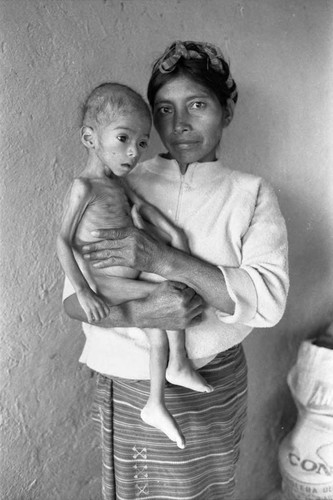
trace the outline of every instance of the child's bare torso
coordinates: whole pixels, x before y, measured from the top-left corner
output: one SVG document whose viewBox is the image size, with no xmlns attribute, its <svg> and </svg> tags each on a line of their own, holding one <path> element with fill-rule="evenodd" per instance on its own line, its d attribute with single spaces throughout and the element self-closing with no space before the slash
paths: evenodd
<svg viewBox="0 0 333 500">
<path fill-rule="evenodd" d="M 86 179 L 90 186 L 90 197 L 86 208 L 82 216 L 77 228 L 74 241 L 75 245 L 81 245 L 85 243 L 93 242 L 98 240 L 90 232 L 97 229 L 111 229 L 125 227 L 132 225 L 131 210 L 127 197 L 123 188 L 117 180 L 107 178 L 103 179 L 96 179 Z"/>
<path fill-rule="evenodd" d="M 86 208 L 78 224 L 74 239 L 75 256 L 80 266 L 82 271 L 86 276 L 91 278 L 97 287 L 97 293 L 107 298 L 110 303 L 118 303 L 127 299 L 132 289 L 131 280 L 136 279 L 139 273 L 133 269 L 121 266 L 116 266 L 100 269 L 94 267 L 82 259 L 78 250 L 83 244 L 100 241 L 90 233 L 97 229 L 111 229 L 128 227 L 133 225 L 131 214 L 131 208 L 124 189 L 118 180 L 105 177 L 106 178 L 86 179 L 89 184 L 89 197 Z"/>
</svg>

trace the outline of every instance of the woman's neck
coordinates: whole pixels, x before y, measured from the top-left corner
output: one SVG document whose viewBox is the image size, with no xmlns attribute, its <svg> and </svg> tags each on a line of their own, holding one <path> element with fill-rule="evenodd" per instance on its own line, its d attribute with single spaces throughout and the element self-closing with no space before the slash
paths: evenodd
<svg viewBox="0 0 333 500">
<path fill-rule="evenodd" d="M 179 162 L 170 155 L 170 153 L 162 153 L 161 156 L 166 159 L 168 160 L 172 160 L 176 161 L 179 167 L 181 175 L 185 175 L 186 172 L 189 165 L 190 164 L 183 164 Z"/>
<path fill-rule="evenodd" d="M 181 175 L 185 175 L 186 172 L 190 163 L 181 163 L 170 155 L 169 151 L 168 153 L 162 153 L 161 156 L 166 159 L 176 161 L 179 167 Z M 216 155 L 213 160 L 210 161 L 215 161 L 217 160 Z M 197 162 L 200 163 L 202 162 Z"/>
</svg>

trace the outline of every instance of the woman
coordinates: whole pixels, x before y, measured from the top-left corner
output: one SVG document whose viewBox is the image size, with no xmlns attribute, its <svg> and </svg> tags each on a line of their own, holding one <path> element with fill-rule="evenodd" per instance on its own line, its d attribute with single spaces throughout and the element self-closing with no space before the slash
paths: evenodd
<svg viewBox="0 0 333 500">
<path fill-rule="evenodd" d="M 129 176 L 132 187 L 185 231 L 191 250 L 190 256 L 159 242 L 145 232 L 134 228 L 97 232 L 97 236 L 105 241 L 83 248 L 85 258 L 94 262 L 97 267 L 121 265 L 139 269 L 148 280 L 151 272 L 166 279 L 149 298 L 115 307 L 107 319 L 95 326 L 85 325 L 87 341 L 81 360 L 104 376 L 98 377 L 95 419 L 102 429 L 103 451 L 103 492 L 105 499 L 160 498 L 218 500 L 232 498 L 240 441 L 245 424 L 247 383 L 246 364 L 241 343 L 254 327 L 266 327 L 275 325 L 283 314 L 288 289 L 286 229 L 276 199 L 270 187 L 260 178 L 225 168 L 216 155 L 224 128 L 231 122 L 237 98 L 236 85 L 221 52 L 212 45 L 196 42 L 174 42 L 155 63 L 148 87 L 148 97 L 153 113 L 154 123 L 167 152 L 141 164 Z M 178 450 L 164 435 L 142 423 L 137 415 L 149 392 L 148 347 L 142 327 L 177 329 L 186 327 L 186 349 L 194 366 L 214 389 L 212 393 L 203 394 L 173 386 L 166 387 L 166 404 L 179 423 L 186 438 L 186 449 Z M 66 290 L 65 309 L 71 317 L 85 321 L 72 291 Z"/>
</svg>

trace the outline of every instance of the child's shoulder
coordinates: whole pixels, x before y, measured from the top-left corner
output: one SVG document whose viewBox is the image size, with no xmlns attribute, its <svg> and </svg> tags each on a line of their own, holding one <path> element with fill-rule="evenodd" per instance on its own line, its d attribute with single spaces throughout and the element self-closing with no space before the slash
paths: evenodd
<svg viewBox="0 0 333 500">
<path fill-rule="evenodd" d="M 93 181 L 92 179 L 85 177 L 78 177 L 73 179 L 69 187 L 68 191 L 68 195 L 72 198 L 85 198 L 89 197 L 94 190 Z"/>
<path fill-rule="evenodd" d="M 90 188 L 92 185 L 92 179 L 91 179 L 87 177 L 77 177 L 72 179 L 71 187 L 77 189 L 81 189 Z"/>
<path fill-rule="evenodd" d="M 69 189 L 73 196 L 90 197 L 103 196 L 113 194 L 117 191 L 124 191 L 124 183 L 120 181 L 122 180 L 117 178 L 101 177 L 95 177 L 79 176 L 81 177 L 74 178 Z"/>
<path fill-rule="evenodd" d="M 103 179 L 98 177 L 94 178 L 82 176 L 73 179 L 70 188 L 73 190 L 81 192 L 91 192 L 91 191 L 104 185 L 112 184 L 112 183 L 111 179 L 107 178 Z"/>
</svg>

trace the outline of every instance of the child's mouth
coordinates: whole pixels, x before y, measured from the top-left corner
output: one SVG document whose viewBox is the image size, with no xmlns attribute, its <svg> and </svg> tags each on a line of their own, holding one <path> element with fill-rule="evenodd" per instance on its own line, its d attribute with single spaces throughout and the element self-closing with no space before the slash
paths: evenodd
<svg viewBox="0 0 333 500">
<path fill-rule="evenodd" d="M 134 163 L 130 164 L 132 163 L 125 163 L 121 164 L 121 167 L 127 170 L 132 170 L 134 168 L 135 164 Z"/>
</svg>

